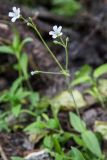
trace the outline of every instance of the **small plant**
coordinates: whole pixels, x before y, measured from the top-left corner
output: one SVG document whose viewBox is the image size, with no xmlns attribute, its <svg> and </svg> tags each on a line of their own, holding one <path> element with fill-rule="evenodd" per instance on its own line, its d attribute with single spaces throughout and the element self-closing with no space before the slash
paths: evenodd
<svg viewBox="0 0 107 160">
<path fill-rule="evenodd" d="M 21 41 L 20 37 L 17 31 L 15 29 L 14 32 L 15 33 L 14 36 L 12 43 L 13 44 L 7 45 L 9 46 L 5 45 L 0 46 L 0 53 L 3 54 L 10 54 L 16 57 L 17 62 L 13 67 L 18 71 L 19 75 L 19 77 L 23 77 L 24 80 L 26 80 L 28 86 L 31 90 L 31 86 L 29 80 L 28 68 L 28 58 L 27 53 L 23 52 L 23 48 L 25 44 L 32 41 L 32 38 L 28 37 Z M 13 10 L 17 12 L 16 13 L 12 12 L 10 12 L 9 16 L 13 16 L 12 21 L 12 22 L 16 20 L 16 19 L 20 16 L 16 14 L 18 14 L 20 10 L 18 8 L 18 12 L 17 9 L 13 7 Z"/>
<path fill-rule="evenodd" d="M 30 133 L 34 133 L 43 139 L 43 142 L 41 143 L 42 147 L 47 148 L 51 156 L 55 157 L 55 160 L 60 159 L 65 160 L 67 159 L 72 160 L 74 157 L 74 159 L 89 160 L 91 157 L 93 160 L 96 159 L 103 160 L 104 158 L 104 156 L 101 151 L 100 146 L 95 134 L 91 131 L 90 131 L 86 128 L 86 124 L 75 114 L 71 112 L 69 113 L 70 123 L 74 130 L 74 133 L 66 131 L 63 130 L 58 119 L 53 118 L 49 118 L 46 114 L 43 114 L 42 117 L 38 117 L 38 119 L 33 123 L 23 130 L 26 132 Z M 67 152 L 66 153 L 64 152 L 65 150 L 64 146 L 69 140 L 76 141 L 74 142 L 82 148 L 80 150 L 76 148 L 71 146 L 71 149 Z"/>
<path fill-rule="evenodd" d="M 37 110 L 39 115 L 39 109 L 37 108 L 40 98 L 39 99 L 39 94 L 35 92 L 26 90 L 26 89 L 22 87 L 22 84 L 23 78 L 21 77 L 14 82 L 9 90 L 3 92 L 0 97 L 0 103 L 6 106 L 6 111 L 4 108 L 4 113 L 1 112 L 0 119 L 0 130 L 10 131 L 9 127 L 8 126 L 8 119 L 11 119 L 13 116 L 13 119 L 20 117 L 21 114 L 25 113 L 34 117 L 38 116 L 36 112 Z M 27 108 L 25 107 L 28 106 Z M 13 127 L 14 129 L 14 126 Z"/>
<path fill-rule="evenodd" d="M 75 73 L 75 75 L 74 79 L 71 83 L 72 87 L 82 84 L 88 84 L 89 88 L 88 86 L 88 89 L 85 90 L 85 93 L 89 93 L 90 94 L 94 97 L 100 102 L 102 107 L 105 107 L 105 103 L 104 105 L 105 100 L 104 96 L 103 96 L 99 87 L 99 81 L 102 75 L 106 73 L 107 73 L 107 64 L 105 64 L 101 65 L 101 66 L 97 68 L 93 71 L 91 67 L 87 65 L 83 66 L 80 70 Z"/>
</svg>

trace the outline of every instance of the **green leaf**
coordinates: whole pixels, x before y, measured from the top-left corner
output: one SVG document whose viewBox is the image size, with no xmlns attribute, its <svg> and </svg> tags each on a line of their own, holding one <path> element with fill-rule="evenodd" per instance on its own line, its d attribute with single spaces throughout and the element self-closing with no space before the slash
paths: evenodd
<svg viewBox="0 0 107 160">
<path fill-rule="evenodd" d="M 22 50 L 23 46 L 27 43 L 32 42 L 34 40 L 30 37 L 26 37 L 28 38 L 25 38 L 22 42 L 20 46 L 20 52 Z"/>
<path fill-rule="evenodd" d="M 21 69 L 24 75 L 24 78 L 27 79 L 28 79 L 28 70 L 27 72 L 28 66 L 28 57 L 26 53 L 23 53 L 21 56 L 20 61 Z"/>
<path fill-rule="evenodd" d="M 12 156 L 11 159 L 12 160 L 24 160 L 24 158 L 16 156 Z"/>
<path fill-rule="evenodd" d="M 46 136 L 43 141 L 44 147 L 49 148 L 51 151 L 53 147 L 53 143 L 52 136 Z"/>
<path fill-rule="evenodd" d="M 10 130 L 10 129 L 6 120 L 6 118 L 8 114 L 8 112 L 4 112 L 6 113 L 1 114 L 3 113 L 0 113 L 0 132 L 3 131 L 9 132 Z"/>
<path fill-rule="evenodd" d="M 14 82 L 10 90 L 10 94 L 14 95 L 16 91 L 20 86 L 22 82 L 23 78 L 22 80 L 22 77 L 19 78 L 15 81 Z"/>
<path fill-rule="evenodd" d="M 63 155 L 56 153 L 55 154 L 55 160 L 65 160 L 63 156 Z"/>
<path fill-rule="evenodd" d="M 10 47 L 12 46 L 8 46 L 2 45 L 4 46 L 0 46 L 0 53 L 5 54 L 13 54 L 14 52 L 12 48 Z"/>
<path fill-rule="evenodd" d="M 90 75 L 92 71 L 92 68 L 88 65 L 84 65 L 80 70 L 75 73 L 75 75 L 74 79 L 71 83 L 72 86 L 78 85 L 84 83 L 91 83 L 91 80 Z"/>
<path fill-rule="evenodd" d="M 72 148 L 72 149 L 70 153 L 73 160 L 85 160 L 85 159 L 82 154 L 77 148 L 73 147 Z"/>
<path fill-rule="evenodd" d="M 107 73 L 107 64 L 104 64 L 102 65 L 96 69 L 95 70 L 93 74 L 94 78 L 96 78 L 96 79 L 100 77 L 102 75 L 106 73 Z"/>
<path fill-rule="evenodd" d="M 31 92 L 30 96 L 29 97 L 30 103 L 31 101 L 32 107 L 31 108 L 35 107 L 35 105 L 36 107 L 40 99 L 40 96 L 38 92 Z"/>
<path fill-rule="evenodd" d="M 54 129 L 58 129 L 59 125 L 59 123 L 57 119 L 49 119 L 49 121 L 47 123 L 47 128 Z"/>
<path fill-rule="evenodd" d="M 75 79 L 71 82 L 71 86 L 74 86 L 86 83 L 91 83 L 91 80 L 89 76 L 87 75 L 83 76 L 82 76 L 76 79 Z"/>
<path fill-rule="evenodd" d="M 14 31 L 14 35 L 13 39 L 12 46 L 14 50 L 14 51 L 18 50 L 20 43 L 20 36 L 17 30 L 15 28 Z"/>
<path fill-rule="evenodd" d="M 56 152 L 60 153 L 61 154 L 62 154 L 62 150 L 61 146 L 59 142 L 59 134 L 54 134 L 52 138 L 53 138 L 53 141 Z"/>
<path fill-rule="evenodd" d="M 7 91 L 4 91 L 0 96 L 0 102 L 6 102 L 8 100 L 9 96 L 7 95 L 9 95 Z"/>
<path fill-rule="evenodd" d="M 83 141 L 79 135 L 74 134 L 72 137 L 76 144 L 78 144 L 80 146 L 84 146 L 84 145 Z"/>
<path fill-rule="evenodd" d="M 102 157 L 102 154 L 99 143 L 97 139 L 97 138 L 93 132 L 89 131 L 86 131 L 82 133 L 82 138 L 85 145 L 93 154 L 100 158 Z"/>
<path fill-rule="evenodd" d="M 37 134 L 35 133 L 42 133 L 44 131 L 45 133 L 44 129 L 46 128 L 46 123 L 41 121 L 37 121 L 27 126 L 24 130 L 26 132 L 33 133 Z"/>
<path fill-rule="evenodd" d="M 21 105 L 19 103 L 19 105 L 12 107 L 12 112 L 15 117 L 18 117 L 21 112 Z"/>
<path fill-rule="evenodd" d="M 20 87 L 17 91 L 15 95 L 15 98 L 16 96 L 17 100 L 21 100 L 29 96 L 30 95 L 30 91 L 24 91 L 23 88 Z"/>
<path fill-rule="evenodd" d="M 75 78 L 79 78 L 83 76 L 89 75 L 92 71 L 92 67 L 91 67 L 88 65 L 83 65 L 85 66 L 81 67 L 79 71 L 76 71 L 75 76 Z"/>
<path fill-rule="evenodd" d="M 85 131 L 86 129 L 86 124 L 83 122 L 85 121 L 83 121 L 75 114 L 71 112 L 69 114 L 70 118 L 70 122 L 73 128 L 77 131 L 81 133 Z"/>
</svg>

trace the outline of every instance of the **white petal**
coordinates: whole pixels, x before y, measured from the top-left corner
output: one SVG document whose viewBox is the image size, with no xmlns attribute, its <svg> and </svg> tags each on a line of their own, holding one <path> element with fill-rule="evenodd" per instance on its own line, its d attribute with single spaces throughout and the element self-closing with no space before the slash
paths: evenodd
<svg viewBox="0 0 107 160">
<path fill-rule="evenodd" d="M 59 35 L 62 36 L 63 34 L 61 31 Z"/>
<path fill-rule="evenodd" d="M 54 33 L 54 31 L 50 31 L 49 34 L 49 35 L 53 35 Z"/>
<path fill-rule="evenodd" d="M 57 29 L 57 25 L 56 24 L 53 28 L 54 31 L 57 31 L 58 27 Z"/>
<path fill-rule="evenodd" d="M 62 26 L 59 26 L 57 30 L 59 31 L 57 32 L 61 32 L 62 28 Z"/>
<path fill-rule="evenodd" d="M 14 13 L 13 12 L 9 12 L 8 16 L 10 17 L 14 17 Z"/>
<path fill-rule="evenodd" d="M 17 11 L 18 14 L 20 14 L 20 8 L 18 8 Z"/>
<path fill-rule="evenodd" d="M 17 11 L 16 7 L 14 7 L 12 8 L 15 13 Z"/>
<path fill-rule="evenodd" d="M 57 38 L 57 35 L 55 34 L 54 33 L 52 37 L 53 39 Z"/>
<path fill-rule="evenodd" d="M 10 20 L 14 23 L 16 21 L 16 17 L 14 17 Z"/>
</svg>

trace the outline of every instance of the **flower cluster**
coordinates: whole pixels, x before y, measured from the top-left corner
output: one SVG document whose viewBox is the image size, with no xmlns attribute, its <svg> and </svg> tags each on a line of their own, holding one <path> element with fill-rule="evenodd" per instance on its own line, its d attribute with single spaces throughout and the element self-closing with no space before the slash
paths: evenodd
<svg viewBox="0 0 107 160">
<path fill-rule="evenodd" d="M 53 25 L 53 31 L 51 31 L 50 30 L 49 35 L 52 35 L 52 38 L 55 39 L 62 36 L 63 35 L 62 30 L 62 26 L 59 26 L 59 28 L 56 24 L 54 27 Z M 13 7 L 12 10 L 12 12 L 9 12 L 8 16 L 11 17 L 11 21 L 14 22 L 21 17 L 20 10 L 20 8 Z M 38 71 L 32 71 L 31 74 L 32 75 L 39 73 L 42 73 Z M 29 24 L 30 26 L 30 22 L 28 21 L 26 21 L 28 26 Z M 59 61 L 58 64 L 60 67 Z M 46 73 L 45 71 L 44 73 Z"/>
<path fill-rule="evenodd" d="M 20 8 L 13 7 L 12 10 L 14 11 L 10 12 L 9 12 L 8 16 L 11 17 L 11 21 L 14 22 L 18 19 L 19 19 L 21 15 L 20 12 Z M 54 39 L 58 37 L 62 36 L 62 34 L 63 34 L 61 30 L 62 30 L 62 26 L 59 26 L 59 28 L 56 24 L 53 28 L 53 31 L 51 31 L 50 30 L 49 35 L 52 35 L 53 40 Z"/>
</svg>

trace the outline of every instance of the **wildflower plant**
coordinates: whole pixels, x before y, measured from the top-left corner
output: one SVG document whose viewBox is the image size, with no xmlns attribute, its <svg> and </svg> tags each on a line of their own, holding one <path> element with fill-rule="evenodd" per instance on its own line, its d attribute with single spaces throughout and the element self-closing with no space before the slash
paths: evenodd
<svg viewBox="0 0 107 160">
<path fill-rule="evenodd" d="M 44 146 L 48 145 L 49 146 L 47 148 L 51 146 L 49 149 L 52 155 L 52 149 L 54 146 L 54 153 L 53 153 L 56 160 L 62 160 L 66 159 L 73 160 L 71 159 L 86 160 L 84 159 L 89 160 L 89 159 L 96 160 L 104 160 L 104 156 L 101 151 L 99 143 L 94 133 L 90 131 L 87 130 L 85 123 L 81 120 L 77 105 L 76 104 L 75 99 L 72 93 L 72 88 L 69 88 L 69 83 L 68 85 L 68 89 L 70 89 L 72 97 L 74 101 L 76 111 L 78 115 L 78 116 L 72 113 L 71 112 L 69 116 L 70 118 L 70 122 L 72 126 L 77 133 L 76 135 L 73 135 L 74 138 L 76 143 L 80 145 L 83 149 L 83 150 L 82 154 L 77 148 L 72 148 L 70 152 L 65 155 L 63 148 L 60 146 L 62 142 L 61 138 L 63 134 L 64 136 L 64 142 L 66 139 L 68 140 L 72 137 L 72 133 L 68 133 L 64 132 L 62 128 L 58 119 L 57 115 L 54 115 L 54 119 L 50 119 L 45 115 L 40 119 L 40 117 L 32 124 L 25 129 L 25 130 L 34 132 L 34 131 L 38 133 L 38 131 L 42 133 L 46 132 L 44 140 Z M 13 7 L 13 12 L 9 12 L 9 17 L 12 17 L 12 22 L 14 22 L 19 18 L 24 21 L 27 25 L 29 27 L 33 28 L 36 33 L 43 43 L 52 57 L 54 61 L 55 61 L 59 68 L 59 72 L 51 72 L 38 70 L 34 71 L 31 71 L 31 75 L 43 73 L 42 74 L 60 75 L 64 76 L 67 81 L 69 77 L 70 79 L 70 74 L 68 66 L 69 59 L 68 52 L 68 41 L 69 41 L 68 37 L 66 38 L 63 37 L 62 26 L 57 26 L 56 24 L 53 28 L 53 29 L 54 30 L 49 32 L 49 36 L 50 34 L 54 40 L 53 42 L 61 46 L 65 49 L 66 58 L 66 62 L 65 66 L 62 65 L 46 43 L 38 29 L 37 25 L 33 22 L 32 18 L 25 19 L 21 14 L 19 8 Z M 44 118 L 46 122 L 42 122 L 43 117 L 45 117 Z M 93 146 L 94 147 L 95 145 L 95 150 L 91 147 Z M 80 133 L 80 136 L 78 136 L 78 133 Z"/>
</svg>

